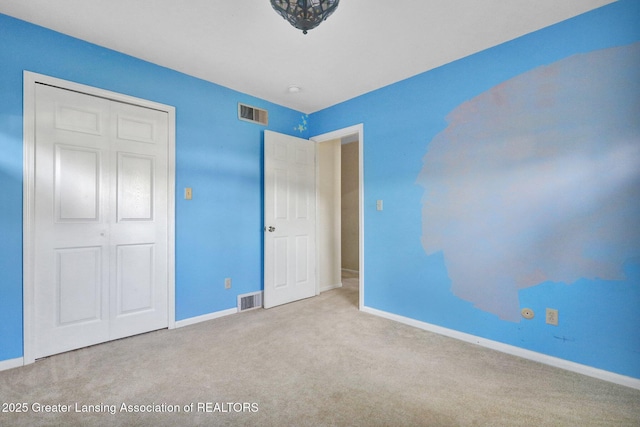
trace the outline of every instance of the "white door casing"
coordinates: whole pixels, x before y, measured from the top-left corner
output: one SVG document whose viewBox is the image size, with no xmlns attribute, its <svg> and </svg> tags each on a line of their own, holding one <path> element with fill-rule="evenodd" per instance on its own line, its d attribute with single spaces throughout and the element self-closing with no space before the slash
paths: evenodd
<svg viewBox="0 0 640 427">
<path fill-rule="evenodd" d="M 315 219 L 316 215 L 315 190 L 315 144 L 307 140 L 265 130 L 264 139 L 264 208 L 265 212 L 264 261 L 264 307 L 268 308 L 316 295 L 316 254 Z"/>
<path fill-rule="evenodd" d="M 25 340 L 24 363 L 30 363 L 39 357 L 152 330 L 175 325 L 174 295 L 174 216 L 174 143 L 175 115 L 174 108 L 26 72 L 25 77 L 25 135 L 24 332 Z"/>
</svg>

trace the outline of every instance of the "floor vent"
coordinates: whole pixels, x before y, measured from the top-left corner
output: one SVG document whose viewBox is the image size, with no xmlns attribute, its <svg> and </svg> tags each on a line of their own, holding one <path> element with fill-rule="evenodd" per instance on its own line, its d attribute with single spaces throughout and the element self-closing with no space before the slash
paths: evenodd
<svg viewBox="0 0 640 427">
<path fill-rule="evenodd" d="M 264 125 L 268 125 L 268 111 L 247 105 L 239 103 L 238 106 L 238 118 L 241 120 L 247 121 Z"/>
<path fill-rule="evenodd" d="M 238 311 L 240 312 L 260 308 L 262 308 L 262 292 L 261 291 L 248 294 L 238 295 L 237 299 L 238 303 Z"/>
</svg>

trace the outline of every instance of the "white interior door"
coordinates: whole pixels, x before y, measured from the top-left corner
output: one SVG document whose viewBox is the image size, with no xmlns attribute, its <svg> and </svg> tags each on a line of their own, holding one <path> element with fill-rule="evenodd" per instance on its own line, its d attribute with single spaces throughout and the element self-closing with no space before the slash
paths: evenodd
<svg viewBox="0 0 640 427">
<path fill-rule="evenodd" d="M 315 144 L 310 141 L 265 130 L 264 159 L 265 178 L 264 185 L 265 234 L 264 243 L 264 307 L 268 308 L 316 295 L 316 285 L 315 190 Z"/>
<path fill-rule="evenodd" d="M 167 194 L 167 155 L 168 121 L 166 113 L 37 83 L 35 91 L 35 201 L 34 216 L 35 242 L 33 268 L 34 294 L 34 354 L 37 358 L 168 326 L 167 295 L 167 251 L 168 243 Z"/>
</svg>

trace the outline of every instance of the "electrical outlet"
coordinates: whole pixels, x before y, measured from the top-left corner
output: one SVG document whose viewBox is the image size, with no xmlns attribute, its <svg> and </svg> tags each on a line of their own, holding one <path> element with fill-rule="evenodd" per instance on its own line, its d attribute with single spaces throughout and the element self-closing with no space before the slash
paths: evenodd
<svg viewBox="0 0 640 427">
<path fill-rule="evenodd" d="M 546 311 L 546 323 L 552 325 L 558 326 L 558 310 L 556 309 L 547 308 Z"/>
<path fill-rule="evenodd" d="M 225 289 L 230 289 L 232 286 L 232 282 L 231 278 L 225 278 L 224 285 L 225 283 Z"/>
</svg>

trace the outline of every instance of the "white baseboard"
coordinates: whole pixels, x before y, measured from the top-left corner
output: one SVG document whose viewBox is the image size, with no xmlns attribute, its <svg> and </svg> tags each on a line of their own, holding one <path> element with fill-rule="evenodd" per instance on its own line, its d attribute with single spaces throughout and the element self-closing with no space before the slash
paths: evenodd
<svg viewBox="0 0 640 427">
<path fill-rule="evenodd" d="M 207 314 L 178 321 L 175 322 L 175 327 L 178 328 L 187 326 L 210 320 L 216 319 L 222 317 L 238 313 L 238 309 L 236 308 L 229 309 Z"/>
<path fill-rule="evenodd" d="M 424 322 L 387 312 L 368 307 L 363 307 L 361 311 L 415 327 L 470 343 L 475 344 L 505 353 L 588 376 L 617 384 L 640 390 L 640 379 L 630 377 L 570 361 L 551 356 L 514 346 L 483 338 L 469 334 Z"/>
<path fill-rule="evenodd" d="M 342 287 L 343 286 L 342 282 L 339 282 L 339 283 L 331 285 L 328 285 L 320 287 L 320 293 L 330 290 Z"/>
<path fill-rule="evenodd" d="M 344 272 L 355 274 L 359 274 L 359 270 L 355 270 L 343 268 L 341 270 Z"/>
<path fill-rule="evenodd" d="M 12 359 L 1 361 L 0 362 L 0 371 L 11 369 L 18 367 L 20 367 L 24 365 L 24 361 L 23 356 L 19 358 Z"/>
</svg>

